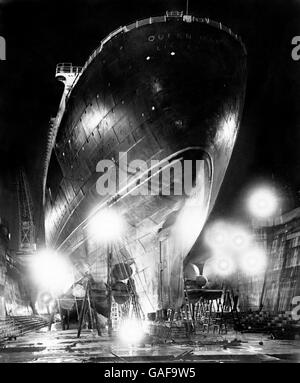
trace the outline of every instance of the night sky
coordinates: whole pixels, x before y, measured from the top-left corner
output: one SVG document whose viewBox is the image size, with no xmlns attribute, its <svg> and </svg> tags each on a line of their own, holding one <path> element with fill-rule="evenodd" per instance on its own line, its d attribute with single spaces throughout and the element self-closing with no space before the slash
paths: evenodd
<svg viewBox="0 0 300 383">
<path fill-rule="evenodd" d="M 30 182 L 34 182 L 33 199 L 39 202 L 41 169 L 49 118 L 55 116 L 63 87 L 54 78 L 56 63 L 69 62 L 82 66 L 87 58 L 105 36 L 118 27 L 139 19 L 164 14 L 166 10 L 184 10 L 185 0 L 128 0 L 36 1 L 0 0 L 0 34 L 7 40 L 7 61 L 0 61 L 0 177 L 6 173 L 12 174 L 17 166 L 22 165 L 27 169 Z M 294 207 L 298 202 L 300 182 L 300 61 L 293 61 L 291 55 L 293 35 L 300 35 L 300 1 L 274 0 L 190 0 L 190 12 L 199 16 L 206 16 L 222 22 L 242 36 L 248 51 L 248 83 L 246 100 L 241 128 L 231 162 L 212 217 L 237 214 L 241 212 L 242 201 L 246 188 L 258 180 L 265 179 L 276 184 L 283 196 L 283 210 Z M 0 205 L 4 200 L 0 190 Z"/>
</svg>

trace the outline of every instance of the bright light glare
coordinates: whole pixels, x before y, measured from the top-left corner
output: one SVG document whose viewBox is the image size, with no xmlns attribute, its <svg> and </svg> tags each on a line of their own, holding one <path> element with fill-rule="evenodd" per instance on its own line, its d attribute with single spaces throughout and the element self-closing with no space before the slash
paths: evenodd
<svg viewBox="0 0 300 383">
<path fill-rule="evenodd" d="M 115 211 L 111 208 L 106 208 L 98 213 L 93 217 L 91 219 L 89 223 L 89 229 L 92 236 L 97 240 L 102 242 L 115 240 L 121 236 L 124 231 L 124 222 L 122 216 Z"/>
<path fill-rule="evenodd" d="M 264 250 L 259 248 L 255 248 L 241 255 L 240 262 L 240 266 L 245 273 L 245 274 L 253 276 L 261 273 L 265 271 L 267 263 L 267 258 Z"/>
<path fill-rule="evenodd" d="M 219 257 L 215 257 L 213 261 L 213 267 L 216 274 L 222 276 L 227 276 L 233 273 L 236 267 L 234 260 L 231 257 L 227 256 L 217 256 Z"/>
<path fill-rule="evenodd" d="M 227 244 L 226 243 L 228 236 L 228 224 L 227 226 L 224 222 L 218 221 L 209 226 L 208 228 L 205 232 L 205 236 L 204 238 L 207 245 L 212 248 L 223 247 Z"/>
<path fill-rule="evenodd" d="M 35 256 L 31 264 L 31 268 L 34 280 L 37 282 L 40 287 L 52 292 L 53 294 L 57 294 L 65 292 L 73 283 L 73 279 L 71 271 L 71 266 L 67 263 L 68 262 L 56 253 L 48 250 L 45 250 Z"/>
<path fill-rule="evenodd" d="M 208 259 L 205 263 L 203 269 L 203 274 L 208 280 L 213 279 L 217 276 L 222 277 L 226 277 L 233 273 L 236 269 L 237 265 L 236 264 L 235 259 L 234 259 L 228 255 L 218 255 Z"/>
<path fill-rule="evenodd" d="M 243 238 L 240 236 L 235 236 L 233 239 L 234 244 L 238 246 L 241 246 L 243 243 Z"/>
<path fill-rule="evenodd" d="M 262 187 L 252 192 L 249 198 L 248 205 L 249 210 L 252 215 L 258 218 L 268 218 L 274 215 L 278 207 L 278 200 L 275 194 L 271 188 Z"/>
<path fill-rule="evenodd" d="M 233 226 L 230 235 L 231 233 L 231 243 L 234 248 L 236 248 L 236 250 L 243 249 L 249 246 L 252 240 L 250 232 L 249 232 L 242 226 L 234 225 L 236 226 Z"/>
<path fill-rule="evenodd" d="M 47 305 L 48 304 L 50 304 L 53 300 L 52 296 L 51 294 L 46 292 L 46 293 L 41 294 L 40 298 L 43 303 Z"/>
<path fill-rule="evenodd" d="M 119 336 L 122 341 L 127 344 L 134 344 L 138 343 L 142 340 L 145 335 L 141 321 L 140 321 L 136 319 L 126 319 L 120 327 L 119 332 Z"/>
<path fill-rule="evenodd" d="M 206 243 L 210 248 L 218 251 L 219 252 L 221 248 L 223 249 L 227 248 L 227 251 L 237 250 L 248 247 L 251 241 L 251 234 L 244 226 L 240 224 L 236 224 L 225 222 L 217 221 L 208 228 L 205 233 L 205 239 Z"/>
</svg>

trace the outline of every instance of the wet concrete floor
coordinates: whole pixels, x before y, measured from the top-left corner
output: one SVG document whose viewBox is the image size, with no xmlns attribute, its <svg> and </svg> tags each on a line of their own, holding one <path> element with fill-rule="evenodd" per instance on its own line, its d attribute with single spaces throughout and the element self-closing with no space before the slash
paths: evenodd
<svg viewBox="0 0 300 383">
<path fill-rule="evenodd" d="M 209 362 L 217 363 L 231 362 L 300 362 L 300 340 L 272 340 L 268 335 L 231 333 L 223 336 L 207 336 L 201 335 L 190 341 L 176 340 L 176 343 L 151 344 L 146 342 L 138 346 L 130 346 L 123 344 L 116 338 L 110 338 L 105 335 L 100 337 L 91 330 L 83 330 L 80 339 L 77 338 L 77 330 L 62 331 L 54 328 L 51 332 L 44 329 L 25 335 L 13 340 L 0 344 L 0 363 L 74 363 L 105 362 Z"/>
</svg>

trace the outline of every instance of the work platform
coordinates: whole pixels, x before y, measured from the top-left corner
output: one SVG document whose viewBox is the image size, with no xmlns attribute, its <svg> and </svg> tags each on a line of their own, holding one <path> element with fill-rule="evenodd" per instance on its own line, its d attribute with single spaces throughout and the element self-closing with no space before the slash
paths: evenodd
<svg viewBox="0 0 300 383">
<path fill-rule="evenodd" d="M 156 344 L 146 342 L 138 346 L 130 346 L 122 344 L 117 338 L 110 338 L 105 335 L 100 337 L 90 330 L 83 330 L 79 340 L 76 329 L 64 331 L 54 329 L 50 332 L 45 328 L 20 337 L 15 341 L 8 341 L 0 345 L 0 363 L 81 363 L 122 362 L 172 362 L 177 363 L 184 362 L 237 363 L 242 362 L 246 363 L 269 362 L 300 362 L 300 340 L 272 340 L 268 336 L 256 334 L 241 334 L 233 332 L 228 334 L 215 336 L 209 335 L 194 338 L 193 341 L 182 341 L 174 343 Z"/>
</svg>

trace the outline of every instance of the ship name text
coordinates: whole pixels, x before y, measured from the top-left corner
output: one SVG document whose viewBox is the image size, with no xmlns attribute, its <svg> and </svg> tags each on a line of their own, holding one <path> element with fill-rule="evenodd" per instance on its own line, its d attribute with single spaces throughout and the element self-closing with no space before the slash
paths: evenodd
<svg viewBox="0 0 300 383">
<path fill-rule="evenodd" d="M 172 38 L 182 39 L 186 39 L 190 40 L 192 39 L 192 35 L 189 33 L 175 33 L 177 34 L 171 33 L 164 33 L 166 34 L 161 33 L 160 34 L 154 35 L 155 34 L 148 36 L 148 40 L 149 42 L 160 41 Z"/>
</svg>

